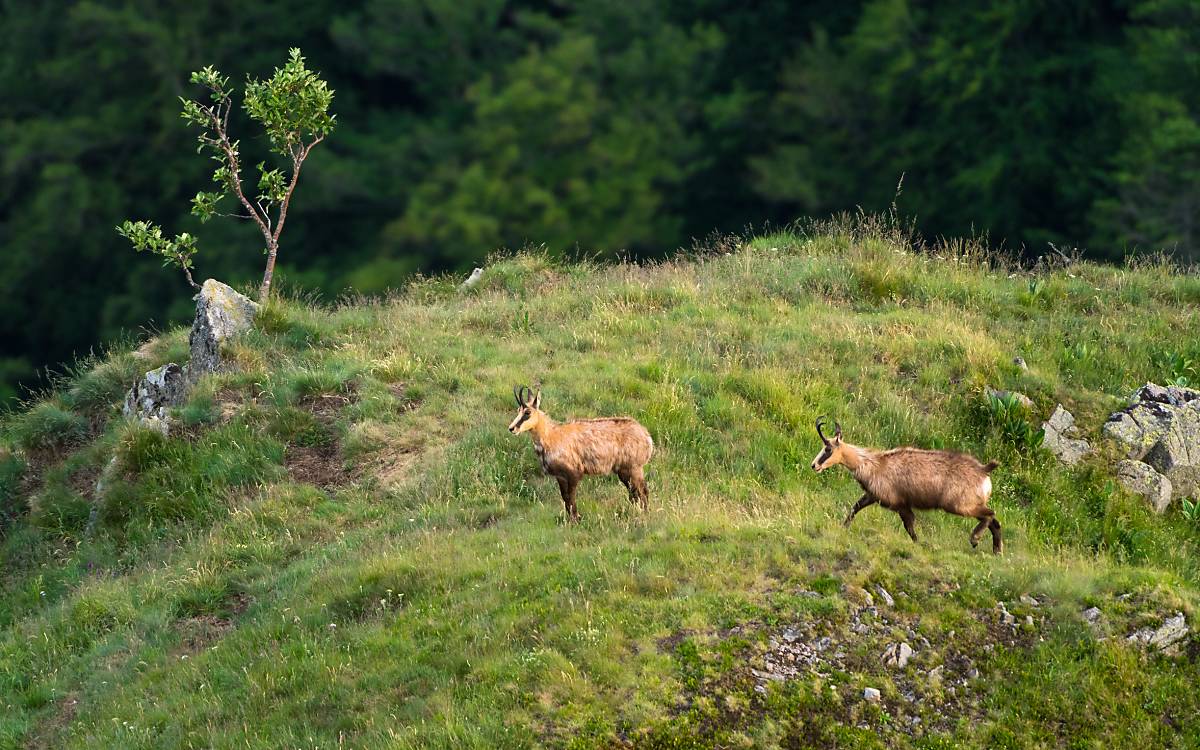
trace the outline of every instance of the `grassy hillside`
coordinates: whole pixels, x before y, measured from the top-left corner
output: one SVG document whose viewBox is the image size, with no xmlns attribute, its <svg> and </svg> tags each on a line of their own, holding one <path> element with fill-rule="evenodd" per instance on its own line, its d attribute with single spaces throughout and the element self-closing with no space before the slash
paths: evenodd
<svg viewBox="0 0 1200 750">
<path fill-rule="evenodd" d="M 1185 377 L 1199 353 L 1200 278 L 1160 265 L 1021 270 L 968 244 L 915 249 L 891 226 L 861 221 L 721 243 L 659 265 L 559 265 L 534 252 L 495 260 L 475 287 L 462 292 L 454 279 L 422 279 L 388 301 L 355 300 L 328 307 L 284 299 L 263 308 L 255 329 L 227 349 L 235 370 L 201 382 L 169 440 L 119 419 L 119 399 L 138 373 L 187 355 L 184 329 L 81 366 L 53 393 L 4 420 L 1 453 L 0 747 L 605 747 L 1197 747 L 1200 742 L 1197 636 L 1173 659 L 1127 645 L 1125 635 L 1181 611 L 1194 631 L 1200 612 L 1200 525 L 1177 508 L 1159 517 L 1113 483 L 1109 448 L 1068 470 L 1036 446 L 1028 431 L 1062 401 L 1089 435 L 1143 381 Z M 842 469 L 816 475 L 807 467 L 820 445 L 811 423 L 821 412 L 836 416 L 852 443 L 956 448 L 1001 461 L 993 503 L 1007 534 L 1003 558 L 968 546 L 973 520 L 925 513 L 913 545 L 894 514 L 871 507 L 847 530 L 839 522 L 860 493 Z M 565 526 L 556 486 L 541 474 L 528 438 L 508 435 L 514 383 L 539 382 L 552 417 L 633 414 L 654 434 L 650 512 L 638 513 L 615 478 L 586 479 L 580 491 L 581 524 Z M 994 416 L 983 393 L 986 385 L 1028 393 L 1033 412 Z M 916 650 L 905 668 L 884 665 L 882 652 L 901 640 Z M 101 504 L 93 506 L 95 480 L 115 455 Z M 1080 613 L 1093 605 L 1104 614 L 1092 625 Z"/>
</svg>

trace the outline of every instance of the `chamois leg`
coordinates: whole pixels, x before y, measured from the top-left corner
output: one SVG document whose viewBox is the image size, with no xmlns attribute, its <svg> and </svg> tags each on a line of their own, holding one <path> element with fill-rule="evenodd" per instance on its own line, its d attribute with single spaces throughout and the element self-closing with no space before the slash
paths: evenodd
<svg viewBox="0 0 1200 750">
<path fill-rule="evenodd" d="M 856 514 L 863 509 L 877 502 L 877 500 L 871 496 L 864 494 L 856 503 L 852 508 L 844 522 L 844 527 L 849 527 Z"/>
<path fill-rule="evenodd" d="M 973 548 L 977 546 L 984 530 L 990 527 L 991 522 L 994 518 L 994 512 L 986 506 L 982 506 L 969 515 L 980 520 L 971 533 L 970 538 L 970 542 Z"/>
<path fill-rule="evenodd" d="M 572 477 L 556 477 L 560 490 L 569 522 L 578 522 L 580 517 L 577 511 L 575 500 L 575 494 L 579 479 Z"/>
<path fill-rule="evenodd" d="M 914 525 L 915 521 L 915 514 L 909 507 L 902 507 L 896 510 L 901 517 L 905 529 L 913 541 L 916 542 L 917 538 Z"/>
<path fill-rule="evenodd" d="M 643 468 L 639 466 L 634 468 L 631 473 L 631 480 L 633 485 L 633 489 L 636 490 L 639 505 L 642 511 L 648 510 L 648 485 L 645 477 Z"/>
<path fill-rule="evenodd" d="M 639 505 L 639 494 L 636 482 L 635 482 L 632 469 L 627 468 L 617 468 L 615 472 L 629 493 L 629 499 L 632 504 Z"/>
<path fill-rule="evenodd" d="M 991 532 L 993 540 L 993 553 L 996 555 L 1002 554 L 1003 546 L 1001 531 L 1001 525 L 997 519 L 993 516 L 989 523 L 989 528 Z"/>
</svg>

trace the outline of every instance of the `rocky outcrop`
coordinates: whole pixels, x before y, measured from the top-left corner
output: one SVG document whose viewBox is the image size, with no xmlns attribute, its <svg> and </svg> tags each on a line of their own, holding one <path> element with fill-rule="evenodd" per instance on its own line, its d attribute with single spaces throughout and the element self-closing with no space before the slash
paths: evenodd
<svg viewBox="0 0 1200 750">
<path fill-rule="evenodd" d="M 1074 416 L 1059 403 L 1049 420 L 1042 424 L 1044 436 L 1043 445 L 1063 462 L 1068 465 L 1076 465 L 1091 449 L 1090 442 L 1080 438 L 1072 437 L 1077 431 L 1074 425 Z"/>
<path fill-rule="evenodd" d="M 189 340 L 190 348 L 189 376 L 193 381 L 202 375 L 215 372 L 221 368 L 220 347 L 222 343 L 251 327 L 258 310 L 258 304 L 223 283 L 210 279 L 205 281 L 196 298 L 196 314 Z"/>
<path fill-rule="evenodd" d="M 1183 644 L 1189 633 L 1185 615 L 1181 612 L 1177 612 L 1174 616 L 1165 619 L 1159 628 L 1143 628 L 1128 636 L 1126 640 L 1131 643 L 1139 644 L 1169 656 L 1178 656 Z"/>
<path fill-rule="evenodd" d="M 1161 513 L 1167 509 L 1172 499 L 1173 486 L 1170 480 L 1160 474 L 1147 464 L 1137 461 L 1125 459 L 1117 463 L 1117 477 L 1121 484 L 1132 493 L 1142 496 L 1149 502 L 1156 512 Z"/>
<path fill-rule="evenodd" d="M 126 416 L 138 419 L 143 425 L 167 435 L 170 429 L 169 409 L 183 403 L 191 386 L 200 376 L 218 371 L 221 367 L 220 347 L 222 343 L 251 327 L 259 306 L 227 285 L 209 278 L 196 296 L 196 315 L 189 339 L 191 355 L 186 368 L 172 362 L 145 374 L 127 393 L 123 412 Z"/>
<path fill-rule="evenodd" d="M 169 408 L 180 404 L 187 390 L 187 380 L 183 368 L 173 362 L 146 373 L 127 393 L 123 409 L 124 416 L 138 418 L 143 425 L 161 432 L 165 435 L 169 430 Z"/>
<path fill-rule="evenodd" d="M 1176 386 L 1165 387 L 1148 383 L 1135 393 L 1128 407 L 1112 414 L 1103 429 L 1105 435 L 1114 440 L 1124 449 L 1127 459 L 1118 468 L 1119 472 L 1130 477 L 1129 486 L 1158 505 L 1164 486 L 1172 499 L 1200 494 L 1200 391 Z M 1154 474 L 1131 465 L 1138 462 L 1147 466 Z"/>
</svg>

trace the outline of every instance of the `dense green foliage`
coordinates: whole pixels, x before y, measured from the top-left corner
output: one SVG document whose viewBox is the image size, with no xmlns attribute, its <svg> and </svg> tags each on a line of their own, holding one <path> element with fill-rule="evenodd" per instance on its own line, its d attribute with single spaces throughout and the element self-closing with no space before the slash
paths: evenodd
<svg viewBox="0 0 1200 750">
<path fill-rule="evenodd" d="M 53 394 L 0 426 L 0 747 L 119 748 L 708 748 L 1193 747 L 1200 734 L 1198 512 L 1188 503 L 1158 514 L 1114 483 L 1112 450 L 1099 439 L 1104 417 L 1144 381 L 1176 378 L 1200 357 L 1200 343 L 1174 334 L 1197 326 L 1200 280 L 1160 263 L 1022 270 L 968 242 L 920 249 L 889 224 L 855 222 L 710 245 L 657 264 L 571 264 L 539 251 L 495 259 L 471 289 L 445 276 L 415 282 L 388 299 L 321 306 L 276 296 L 259 312 L 254 329 L 225 347 L 232 370 L 199 381 L 169 438 L 120 418 L 121 384 L 142 370 L 187 354 L 186 328 L 80 366 Z M 954 448 L 999 461 L 992 504 L 1005 527 L 1006 554 L 998 558 L 967 545 L 972 519 L 920 514 L 915 545 L 894 514 L 873 507 L 844 530 L 840 521 L 860 490 L 844 471 L 810 471 L 819 444 L 812 419 L 830 413 L 854 443 Z M 587 479 L 580 489 L 581 524 L 565 526 L 556 486 L 541 473 L 529 439 L 508 434 L 514 383 L 535 381 L 552 417 L 634 414 L 655 436 L 648 513 L 634 511 L 614 477 Z M 753 673 L 787 629 L 830 639 L 845 660 L 757 690 Z M 1099 449 L 1074 469 L 1058 464 L 1028 432 L 1063 401 Z M 1179 611 L 1193 630 L 1177 658 L 1143 652 L 1125 637 Z M 917 649 L 907 668 L 887 669 L 879 656 L 896 639 Z M 1027 393 L 1034 405 L 987 396 L 987 386 Z M 1080 613 L 1094 605 L 1104 617 L 1090 626 Z M 878 705 L 861 699 L 867 685 L 882 691 Z"/>
<path fill-rule="evenodd" d="M 887 0 L 848 2 L 437 0 L 231 4 L 91 1 L 69 4 L 9 3 L 0 12 L 0 141 L 0 389 L 44 363 L 61 361 L 125 330 L 180 320 L 190 307 L 179 286 L 145 258 L 124 254 L 109 228 L 132 216 L 198 236 L 205 252 L 197 273 L 241 284 L 257 278 L 260 238 L 252 224 L 201 226 L 183 207 L 207 172 L 177 116 L 178 96 L 191 94 L 187 72 L 214 64 L 238 82 L 272 68 L 289 47 L 299 46 L 338 94 L 339 136 L 306 165 L 281 272 L 285 281 L 335 294 L 349 287 L 372 293 L 400 284 L 413 271 L 468 267 L 498 247 L 544 242 L 550 252 L 663 254 L 715 229 L 731 231 L 844 209 L 887 207 L 903 174 L 900 208 L 932 237 L 987 232 L 994 241 L 1043 253 L 1046 241 L 1116 259 L 1130 250 L 1176 249 L 1195 258 L 1200 185 L 1200 5 L 1195 0 L 933 3 Z M 245 141 L 247 166 L 267 157 L 268 142 Z"/>
</svg>

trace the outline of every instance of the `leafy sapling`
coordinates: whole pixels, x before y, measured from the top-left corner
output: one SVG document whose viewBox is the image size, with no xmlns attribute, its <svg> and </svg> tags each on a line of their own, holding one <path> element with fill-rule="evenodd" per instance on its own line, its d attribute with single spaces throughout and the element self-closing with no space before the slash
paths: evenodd
<svg viewBox="0 0 1200 750">
<path fill-rule="evenodd" d="M 116 229 L 119 234 L 129 240 L 137 252 L 148 251 L 164 258 L 163 266 L 175 265 L 182 269 L 190 285 L 194 288 L 199 288 L 191 274 L 193 263 L 192 259 L 197 250 L 195 237 L 187 233 L 178 234 L 172 239 L 166 237 L 160 227 L 145 221 L 127 221 Z"/>
<path fill-rule="evenodd" d="M 200 129 L 198 153 L 207 152 L 218 165 L 212 175 L 216 190 L 196 192 L 190 212 L 204 223 L 216 215 L 252 220 L 262 233 L 267 261 L 259 293 L 260 302 L 269 297 L 281 236 L 303 163 L 311 152 L 334 128 L 336 117 L 328 112 L 334 93 L 316 72 L 308 70 L 299 49 L 292 49 L 287 63 L 268 80 L 247 80 L 243 107 L 251 119 L 264 126 L 272 153 L 290 163 L 290 170 L 268 167 L 267 162 L 258 162 L 257 194 L 247 195 L 242 185 L 240 141 L 231 139 L 228 128 L 233 102 L 229 79 L 210 66 L 193 73 L 190 80 L 208 90 L 207 102 L 182 98 L 182 119 Z M 190 275 L 191 259 L 196 251 L 195 238 L 185 233 L 167 240 L 160 227 L 144 221 L 126 222 L 117 231 L 132 242 L 136 251 L 149 250 L 184 269 L 192 286 L 196 286 Z M 221 213 L 219 203 L 230 194 L 239 203 L 238 213 Z"/>
</svg>

